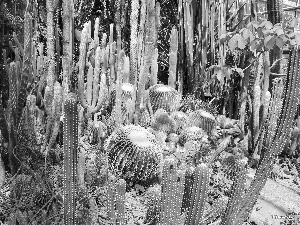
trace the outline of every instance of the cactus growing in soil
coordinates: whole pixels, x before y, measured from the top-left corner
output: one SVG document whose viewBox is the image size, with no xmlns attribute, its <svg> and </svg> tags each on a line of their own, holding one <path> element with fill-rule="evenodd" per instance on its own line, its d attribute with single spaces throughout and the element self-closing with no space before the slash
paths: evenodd
<svg viewBox="0 0 300 225">
<path fill-rule="evenodd" d="M 76 224 L 76 209 L 75 198 L 77 186 L 77 162 L 78 140 L 78 114 L 77 101 L 76 97 L 74 93 L 69 93 L 66 100 L 65 99 L 64 108 L 63 135 L 64 161 L 64 218 L 65 224 Z"/>
</svg>

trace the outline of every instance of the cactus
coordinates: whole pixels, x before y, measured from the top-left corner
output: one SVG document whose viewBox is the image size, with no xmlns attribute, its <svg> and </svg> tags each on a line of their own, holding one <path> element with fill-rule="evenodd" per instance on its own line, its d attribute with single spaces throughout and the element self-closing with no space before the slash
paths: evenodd
<svg viewBox="0 0 300 225">
<path fill-rule="evenodd" d="M 64 218 L 65 224 L 76 224 L 76 205 L 75 198 L 77 187 L 77 162 L 78 140 L 78 117 L 77 100 L 75 94 L 70 93 L 67 98 L 64 105 L 64 111 L 63 132 L 64 140 L 63 138 L 64 158 Z"/>
<path fill-rule="evenodd" d="M 235 172 L 233 186 L 232 184 L 231 191 L 231 196 L 227 204 L 227 206 L 225 212 L 223 213 L 221 225 L 230 224 L 235 224 L 236 215 L 235 214 L 237 211 L 238 206 L 239 208 L 239 201 L 244 195 L 245 187 L 246 175 L 246 171 L 245 164 L 242 162 L 238 162 L 237 165 Z"/>
<path fill-rule="evenodd" d="M 138 22 L 137 24 L 138 19 L 139 5 L 139 1 L 137 0 L 132 0 L 131 3 L 131 12 L 130 19 L 131 29 L 130 40 L 131 38 L 130 45 L 130 82 L 131 84 L 135 84 L 137 77 L 138 71 L 137 58 L 138 54 L 137 50 L 138 42 L 137 36 Z"/>
<path fill-rule="evenodd" d="M 176 80 L 176 71 L 177 59 L 178 41 L 178 33 L 176 29 L 176 27 L 173 27 L 171 32 L 170 39 L 170 44 L 169 63 L 169 74 L 168 85 L 175 89 L 176 88 L 175 84 Z"/>
<path fill-rule="evenodd" d="M 107 201 L 108 207 L 108 216 L 109 222 L 110 224 L 125 225 L 125 204 L 124 206 L 125 201 L 126 181 L 122 179 L 117 180 L 113 175 L 109 175 L 108 186 L 108 190 L 107 195 L 108 203 Z"/>
<path fill-rule="evenodd" d="M 270 175 L 274 164 L 275 158 L 283 149 L 283 148 L 291 129 L 293 119 L 296 113 L 296 107 L 299 102 L 300 82 L 299 68 L 300 62 L 300 51 L 299 47 L 295 47 L 290 54 L 287 78 L 284 89 L 283 104 L 280 114 L 279 118 L 279 122 L 276 127 L 274 134 L 274 136 L 270 137 L 271 141 L 269 145 L 264 145 L 262 146 L 264 154 L 253 181 L 251 182 L 250 187 L 247 191 L 243 198 L 240 200 L 238 209 L 236 215 L 236 224 L 241 224 L 249 215 L 258 197 L 258 194 L 261 190 L 265 184 L 267 179 Z"/>
<path fill-rule="evenodd" d="M 197 126 L 201 128 L 205 131 L 206 131 L 209 136 L 216 125 L 216 120 L 214 116 L 210 113 L 206 111 L 199 109 L 201 110 L 197 110 L 188 114 L 187 122 L 188 126 Z"/>
<path fill-rule="evenodd" d="M 128 126 L 121 127 L 112 133 L 106 141 L 104 147 L 108 153 L 109 163 L 112 171 L 116 174 L 133 180 L 137 179 L 146 180 L 154 176 L 158 165 L 159 161 L 158 155 L 161 151 L 154 135 L 145 129 L 139 126 L 127 125 Z"/>
<path fill-rule="evenodd" d="M 80 99 L 80 103 L 81 103 L 83 107 L 87 109 L 88 115 L 89 118 L 100 110 L 103 105 L 104 98 L 106 95 L 106 81 L 105 83 L 106 77 L 106 58 L 105 52 L 106 47 L 105 44 L 106 42 L 104 38 L 102 41 L 102 45 L 100 49 L 99 45 L 96 49 L 95 60 L 95 69 L 90 62 L 88 64 L 89 68 L 88 70 L 86 87 L 85 89 L 84 76 L 85 68 L 86 64 L 87 50 L 87 44 L 89 37 L 90 39 L 89 33 L 91 29 L 90 23 L 85 23 L 81 36 L 80 51 L 79 65 L 78 84 L 78 90 Z M 101 79 L 100 84 L 98 83 L 100 74 L 100 66 L 103 61 L 104 70 L 101 73 Z M 101 57 L 102 53 L 104 55 L 102 59 Z M 104 34 L 103 37 L 107 37 Z M 92 44 L 90 47 L 93 48 Z"/>
<path fill-rule="evenodd" d="M 206 164 L 202 163 L 203 164 L 198 165 L 195 170 L 195 179 L 193 184 L 193 188 L 191 198 L 191 204 L 189 208 L 188 214 L 186 218 L 185 224 L 187 225 L 202 224 L 199 222 L 203 219 L 204 205 L 206 202 L 208 196 L 208 192 L 209 178 L 210 177 L 209 170 Z"/>
<path fill-rule="evenodd" d="M 162 181 L 161 207 L 160 220 L 160 224 L 180 224 L 180 216 L 181 212 L 182 200 L 184 192 L 184 186 L 185 176 L 184 178 L 185 173 L 181 170 L 177 170 L 176 161 L 170 158 L 165 160 L 163 168 Z"/>
<path fill-rule="evenodd" d="M 149 92 L 150 102 L 154 113 L 160 108 L 164 109 L 168 112 L 172 112 L 177 110 L 179 106 L 180 98 L 180 97 L 178 93 L 175 89 L 170 86 L 159 84 L 152 86 L 149 88 Z"/>
</svg>

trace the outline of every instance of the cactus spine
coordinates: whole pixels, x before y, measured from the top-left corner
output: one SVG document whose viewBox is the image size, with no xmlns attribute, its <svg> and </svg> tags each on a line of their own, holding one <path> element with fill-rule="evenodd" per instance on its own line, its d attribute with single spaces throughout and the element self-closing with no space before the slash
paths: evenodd
<svg viewBox="0 0 300 225">
<path fill-rule="evenodd" d="M 64 164 L 64 218 L 65 224 L 76 224 L 76 205 L 75 198 L 77 186 L 77 161 L 78 139 L 78 115 L 77 102 L 75 94 L 70 93 L 67 98 L 64 105 L 64 111 L 63 132 Z"/>
</svg>

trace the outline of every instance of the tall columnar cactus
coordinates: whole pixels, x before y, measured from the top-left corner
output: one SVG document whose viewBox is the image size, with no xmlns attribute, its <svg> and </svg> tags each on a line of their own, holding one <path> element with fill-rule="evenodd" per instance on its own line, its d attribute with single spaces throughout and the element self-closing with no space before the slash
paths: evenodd
<svg viewBox="0 0 300 225">
<path fill-rule="evenodd" d="M 154 29 L 155 31 L 155 0 L 149 0 L 147 3 L 147 14 L 146 12 L 147 18 L 146 22 L 145 43 L 145 50 L 143 56 L 143 64 L 138 85 L 138 91 L 136 101 L 136 107 L 135 105 L 137 119 L 139 120 L 140 118 L 140 108 L 142 101 L 145 89 L 146 82 L 149 80 L 149 75 L 150 69 L 152 62 L 154 50 L 155 34 Z"/>
<path fill-rule="evenodd" d="M 176 79 L 176 73 L 177 59 L 178 41 L 178 33 L 176 27 L 173 27 L 171 31 L 170 40 L 170 44 L 169 63 L 169 72 L 168 85 L 174 88 L 175 90 L 176 86 L 175 87 Z"/>
<path fill-rule="evenodd" d="M 117 180 L 113 175 L 110 175 L 108 179 L 108 190 L 107 195 L 108 203 L 107 201 L 108 217 L 110 224 L 125 225 L 125 210 L 124 206 L 125 200 L 126 184 L 125 180 L 121 179 Z"/>
<path fill-rule="evenodd" d="M 201 163 L 203 164 L 198 165 L 195 170 L 195 178 L 193 186 L 193 190 L 191 194 L 191 202 L 188 213 L 185 223 L 187 225 L 201 224 L 201 222 L 203 219 L 204 206 L 208 196 L 208 191 L 209 179 L 210 175 L 209 173 L 209 169 L 206 164 Z"/>
<path fill-rule="evenodd" d="M 64 196 L 64 224 L 76 224 L 76 205 L 75 198 L 77 187 L 77 162 L 78 140 L 78 115 L 77 100 L 75 94 L 70 93 L 65 101 L 64 108 L 63 134 L 64 161 Z"/>
<path fill-rule="evenodd" d="M 231 189 L 230 198 L 227 204 L 227 208 L 223 214 L 221 225 L 234 224 L 235 222 L 236 217 L 235 213 L 237 212 L 237 208 L 239 207 L 239 200 L 244 196 L 245 188 L 246 174 L 246 170 L 245 163 L 243 162 L 238 162 L 235 171 L 234 181 L 232 186 Z"/>
<path fill-rule="evenodd" d="M 54 84 L 56 79 L 55 72 L 55 52 L 54 31 L 54 20 L 53 22 L 54 14 L 54 10 L 58 2 L 53 0 L 47 0 L 46 4 L 47 6 L 47 57 L 49 62 L 47 78 L 46 77 L 47 83 L 47 85 L 45 89 L 44 99 L 45 107 L 47 115 L 51 116 L 51 108 L 54 95 Z"/>
<path fill-rule="evenodd" d="M 74 35 L 74 1 L 72 0 L 63 0 L 62 3 L 63 10 L 62 14 L 63 26 L 63 55 L 62 59 L 63 75 L 63 94 L 64 98 L 63 99 L 63 103 L 66 98 L 69 91 L 70 79 L 73 69 L 73 62 L 72 57 L 73 53 Z M 51 0 L 54 1 L 57 5 L 58 1 L 59 0 Z M 64 105 L 64 103 L 61 104 Z"/>
<path fill-rule="evenodd" d="M 259 193 L 265 184 L 274 166 L 275 158 L 283 149 L 292 127 L 293 122 L 292 122 L 297 110 L 297 105 L 299 104 L 300 82 L 300 72 L 299 74 L 300 66 L 300 50 L 298 46 L 293 48 L 290 54 L 289 61 L 288 71 L 285 85 L 284 89 L 283 102 L 283 106 L 281 110 L 279 118 L 279 122 L 276 127 L 274 134 L 274 136 L 270 138 L 271 141 L 269 145 L 262 145 L 263 150 L 264 154 L 253 181 L 251 182 L 250 187 L 247 191 L 244 197 L 240 200 L 236 215 L 236 224 L 242 224 L 244 220 L 248 217 L 254 205 L 257 200 Z"/>
<path fill-rule="evenodd" d="M 181 208 L 183 195 L 184 193 L 184 188 L 185 174 L 183 170 L 178 170 L 176 164 L 175 160 L 171 158 L 165 160 L 163 168 L 162 181 L 161 207 L 160 220 L 160 224 L 180 224 Z"/>
</svg>

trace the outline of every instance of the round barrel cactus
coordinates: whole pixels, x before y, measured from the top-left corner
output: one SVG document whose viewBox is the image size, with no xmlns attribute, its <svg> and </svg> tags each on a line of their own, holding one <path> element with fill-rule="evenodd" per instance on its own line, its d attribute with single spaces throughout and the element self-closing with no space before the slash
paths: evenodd
<svg viewBox="0 0 300 225">
<path fill-rule="evenodd" d="M 173 87 L 166 85 L 160 84 L 156 84 L 158 85 L 154 85 L 149 88 L 149 93 L 150 101 L 153 111 L 154 112 L 156 112 L 160 107 L 168 112 L 172 112 L 177 110 L 180 104 L 180 95 Z"/>
<path fill-rule="evenodd" d="M 130 125 L 126 125 L 128 126 L 121 127 L 115 130 L 109 137 L 106 141 L 104 147 L 108 154 L 109 167 L 116 175 L 126 179 L 135 181 L 136 180 L 145 181 L 152 178 L 156 173 L 160 158 L 159 155 L 162 151 L 154 135 L 144 128 L 140 126 Z"/>
<path fill-rule="evenodd" d="M 206 131 L 208 135 L 210 135 L 212 131 L 216 126 L 216 120 L 214 116 L 210 113 L 204 110 L 200 110 L 202 109 L 189 113 L 187 122 L 189 126 L 197 126 L 201 128 L 205 131 Z"/>
</svg>

